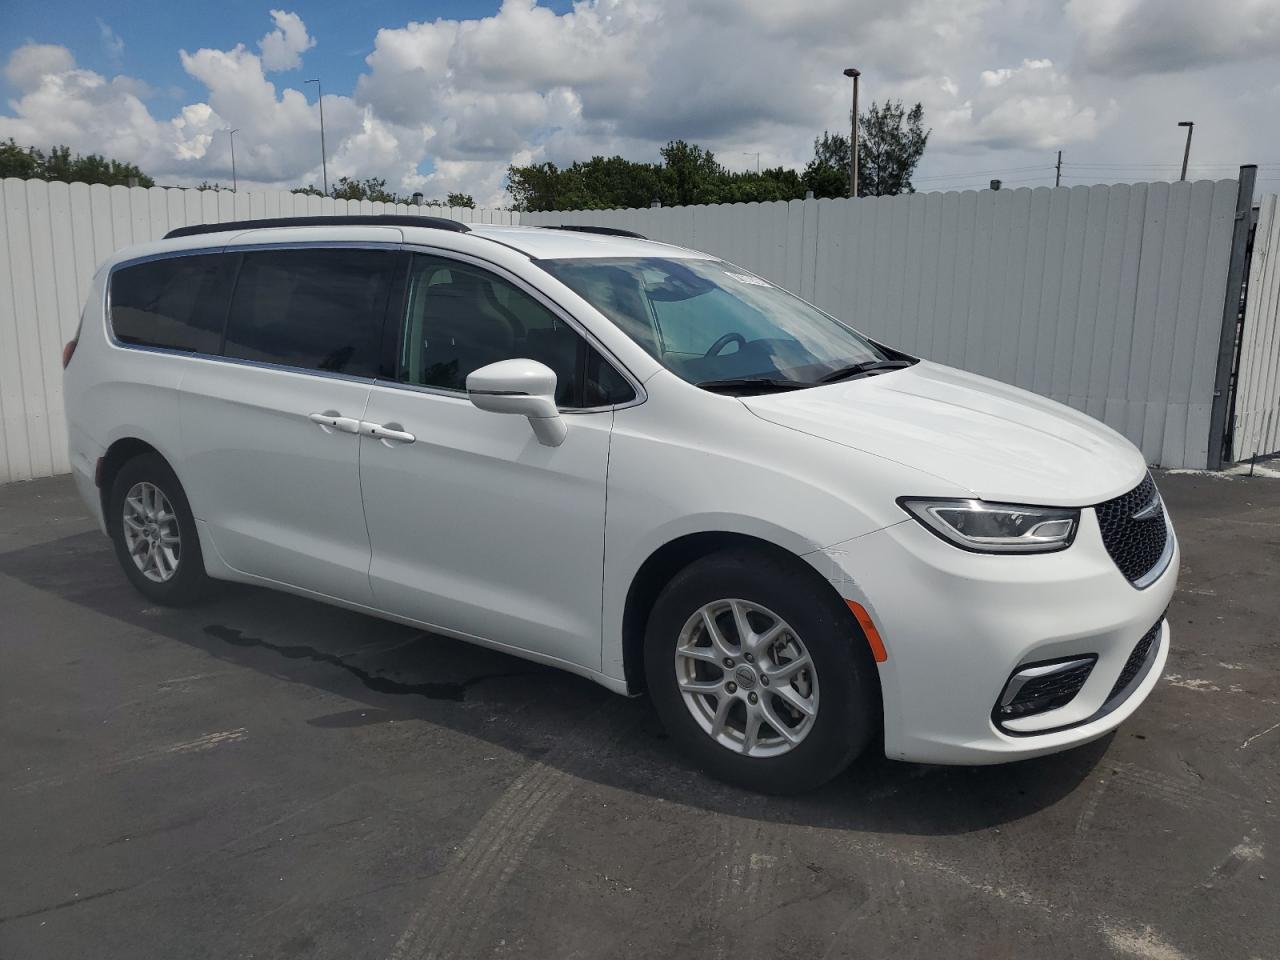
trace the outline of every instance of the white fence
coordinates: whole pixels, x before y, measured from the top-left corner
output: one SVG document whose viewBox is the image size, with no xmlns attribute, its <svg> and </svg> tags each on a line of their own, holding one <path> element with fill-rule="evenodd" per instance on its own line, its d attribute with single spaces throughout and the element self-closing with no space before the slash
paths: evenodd
<svg viewBox="0 0 1280 960">
<path fill-rule="evenodd" d="M 926 194 L 890 197 L 521 215 L 523 224 L 592 224 L 632 229 L 652 238 L 712 252 L 786 287 L 871 335 L 916 354 L 1021 386 L 1078 408 L 1116 428 L 1140 447 L 1149 463 L 1170 467 L 1205 467 L 1237 187 L 1234 180 Z"/>
<path fill-rule="evenodd" d="M 0 482 L 68 471 L 61 388 L 60 348 L 72 336 L 94 266 L 118 248 L 160 237 L 174 227 L 192 223 L 293 215 L 418 212 L 469 221 L 544 225 L 593 224 L 634 229 L 650 237 L 714 252 L 795 291 L 860 328 L 906 350 L 1003 380 L 1070 404 L 1114 426 L 1141 447 L 1149 463 L 1170 467 L 1206 466 L 1237 189 L 1236 180 L 929 194 L 898 197 L 542 214 L 353 203 L 282 193 L 228 193 L 94 186 L 5 179 L 0 214 Z M 1276 217 L 1258 234 L 1255 290 L 1272 290 L 1270 301 L 1253 300 L 1245 329 L 1236 456 L 1247 456 L 1280 428 L 1272 406 L 1277 394 L 1277 253 Z M 1252 361 L 1261 350 L 1271 363 Z"/>
<path fill-rule="evenodd" d="M 1238 460 L 1280 452 L 1280 200 L 1273 194 L 1262 198 L 1254 240 L 1248 283 L 1248 294 L 1241 340 L 1239 371 L 1236 392 L 1235 424 L 1232 439 L 1232 458 Z"/>
<path fill-rule="evenodd" d="M 444 216 L 468 222 L 517 223 L 519 216 L 508 211 L 421 207 L 328 199 L 281 192 L 240 193 L 95 185 L 4 179 L 0 221 L 0 482 L 69 472 L 61 383 L 62 345 L 72 338 L 95 266 L 117 249 L 163 237 L 168 230 L 190 224 L 266 217 L 392 213 Z"/>
</svg>

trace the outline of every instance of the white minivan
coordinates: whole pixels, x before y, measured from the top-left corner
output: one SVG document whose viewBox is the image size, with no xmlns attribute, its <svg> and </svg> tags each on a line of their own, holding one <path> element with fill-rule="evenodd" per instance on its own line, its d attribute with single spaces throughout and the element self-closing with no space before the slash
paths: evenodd
<svg viewBox="0 0 1280 960">
<path fill-rule="evenodd" d="M 1085 414 L 1007 385 L 912 357 L 870 338 L 754 274 L 711 256 L 609 229 L 488 226 L 416 217 L 328 217 L 190 226 L 112 257 L 97 273 L 77 337 L 63 354 L 73 476 L 135 587 L 153 603 L 191 602 L 214 580 L 234 580 L 288 591 L 565 668 L 627 695 L 647 691 L 671 735 L 710 773 L 741 785 L 774 792 L 809 789 L 840 772 L 875 739 L 891 758 L 934 763 L 995 763 L 1058 751 L 1107 734 L 1142 704 L 1162 672 L 1179 557 L 1173 530 L 1139 450 Z"/>
</svg>

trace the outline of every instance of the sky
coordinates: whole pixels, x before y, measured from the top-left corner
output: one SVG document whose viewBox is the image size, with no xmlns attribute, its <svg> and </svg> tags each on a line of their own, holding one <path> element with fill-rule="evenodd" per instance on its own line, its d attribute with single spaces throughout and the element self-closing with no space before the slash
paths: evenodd
<svg viewBox="0 0 1280 960">
<path fill-rule="evenodd" d="M 861 69 L 861 103 L 889 98 L 922 102 L 932 134 L 914 183 L 920 191 L 982 188 L 997 177 L 1008 187 L 1053 185 L 1056 151 L 1063 151 L 1063 184 L 1177 179 L 1185 133 L 1177 121 L 1194 120 L 1191 178 L 1232 177 L 1241 163 L 1259 163 L 1260 189 L 1280 191 L 1280 0 L 1238 0 L 1229 6 L 1200 0 L 811 0 L 467 0 L 260 4 L 245 0 L 205 3 L 0 0 L 0 138 L 47 147 L 57 143 L 135 163 L 163 185 L 232 181 L 229 128 L 234 128 L 239 187 L 285 188 L 322 182 L 317 77 L 323 82 L 328 176 L 381 177 L 397 192 L 436 198 L 461 190 L 484 206 L 506 206 L 505 177 L 508 164 L 566 163 L 600 154 L 654 162 L 663 143 L 679 137 L 706 146 L 730 169 L 805 164 L 822 130 L 847 130 L 851 90 L 842 68 Z"/>
</svg>

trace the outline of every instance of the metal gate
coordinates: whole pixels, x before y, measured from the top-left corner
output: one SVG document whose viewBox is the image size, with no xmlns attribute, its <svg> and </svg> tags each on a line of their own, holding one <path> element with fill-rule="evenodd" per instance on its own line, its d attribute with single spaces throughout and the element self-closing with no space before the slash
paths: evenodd
<svg viewBox="0 0 1280 960">
<path fill-rule="evenodd" d="M 1236 382 L 1234 421 L 1230 459 L 1237 461 L 1280 452 L 1280 201 L 1275 193 L 1261 198 L 1249 270 L 1246 302 L 1239 351 L 1239 370 Z"/>
</svg>

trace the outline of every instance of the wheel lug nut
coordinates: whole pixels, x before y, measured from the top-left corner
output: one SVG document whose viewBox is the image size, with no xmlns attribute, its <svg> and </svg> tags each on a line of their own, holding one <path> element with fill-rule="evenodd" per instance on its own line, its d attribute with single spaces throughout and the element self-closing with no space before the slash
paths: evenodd
<svg viewBox="0 0 1280 960">
<path fill-rule="evenodd" d="M 762 686 L 768 686 L 770 682 L 768 676 L 762 674 L 760 677 L 760 681 Z"/>
<path fill-rule="evenodd" d="M 748 695 L 748 699 L 751 704 L 756 704 L 758 701 L 758 697 L 756 693 L 753 692 Z"/>
<path fill-rule="evenodd" d="M 731 681 L 726 684 L 726 691 L 730 694 L 734 694 L 737 690 L 737 683 Z"/>
<path fill-rule="evenodd" d="M 731 668 L 734 666 L 734 662 L 732 658 L 727 657 L 723 659 L 723 663 L 726 668 Z"/>
<path fill-rule="evenodd" d="M 754 663 L 754 658 L 752 654 L 746 653 L 744 656 L 745 661 L 748 663 Z"/>
</svg>

